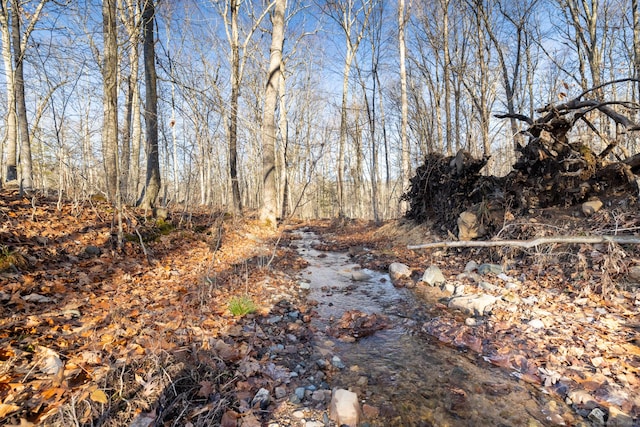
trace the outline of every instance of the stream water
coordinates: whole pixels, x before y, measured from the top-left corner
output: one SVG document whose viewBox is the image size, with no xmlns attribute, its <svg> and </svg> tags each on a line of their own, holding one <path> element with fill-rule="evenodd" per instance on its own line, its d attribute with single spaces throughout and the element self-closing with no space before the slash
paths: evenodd
<svg viewBox="0 0 640 427">
<path fill-rule="evenodd" d="M 314 233 L 304 230 L 299 232 L 298 251 L 310 264 L 302 273 L 302 279 L 310 283 L 309 298 L 318 302 L 314 326 L 318 329 L 316 340 L 319 353 L 337 355 L 346 366 L 330 379 L 333 387 L 349 388 L 357 392 L 360 400 L 380 410 L 380 416 L 368 422 L 370 426 L 511 426 L 575 425 L 576 421 L 570 409 L 563 402 L 520 381 L 508 372 L 489 365 L 478 356 L 444 346 L 419 333 L 420 308 L 426 304 L 410 290 L 395 288 L 386 274 L 368 270 L 360 270 L 345 253 L 319 251 L 312 248 L 319 241 Z M 358 310 L 368 314 L 384 314 L 388 319 L 388 327 L 369 336 L 350 343 L 337 340 L 325 332 L 348 310 Z M 372 278 L 365 281 L 352 281 L 353 274 L 365 273 Z"/>
</svg>

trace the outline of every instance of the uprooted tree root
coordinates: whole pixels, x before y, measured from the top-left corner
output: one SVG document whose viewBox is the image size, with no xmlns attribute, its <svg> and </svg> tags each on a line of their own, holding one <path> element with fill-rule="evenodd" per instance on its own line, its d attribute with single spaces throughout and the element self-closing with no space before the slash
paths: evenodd
<svg viewBox="0 0 640 427">
<path fill-rule="evenodd" d="M 406 216 L 420 223 L 430 221 L 443 232 L 453 232 L 457 228 L 460 214 L 466 211 L 472 212 L 477 218 L 480 236 L 496 233 L 511 215 L 528 214 L 531 210 L 558 207 L 570 207 L 596 197 L 609 200 L 615 198 L 627 208 L 637 204 L 640 178 L 640 154 L 628 157 L 621 144 L 627 132 L 640 130 L 640 126 L 617 110 L 624 110 L 631 115 L 640 105 L 629 102 L 604 102 L 582 98 L 604 86 L 628 81 L 632 78 L 607 83 L 584 92 L 569 102 L 546 106 L 537 110 L 540 115 L 536 120 L 520 114 L 502 114 L 495 117 L 521 120 L 529 125 L 523 133 L 530 137 L 525 146 L 517 145 L 518 159 L 510 173 L 504 177 L 485 176 L 478 174 L 488 159 L 475 159 L 462 150 L 456 156 L 446 157 L 439 154 L 428 154 L 411 181 L 411 188 L 404 196 L 411 206 Z M 569 132 L 579 123 L 586 125 L 607 147 L 597 154 L 584 140 L 569 140 Z M 592 122 L 594 113 L 613 122 L 617 137 L 611 139 L 599 132 Z"/>
</svg>

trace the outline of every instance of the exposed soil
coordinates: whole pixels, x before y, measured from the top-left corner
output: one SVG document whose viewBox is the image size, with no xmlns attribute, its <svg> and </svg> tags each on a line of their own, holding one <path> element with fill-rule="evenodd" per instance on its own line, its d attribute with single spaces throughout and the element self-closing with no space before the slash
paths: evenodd
<svg viewBox="0 0 640 427">
<path fill-rule="evenodd" d="M 303 407 L 289 400 L 295 389 L 315 375 L 331 384 L 331 362 L 321 368 L 312 362 L 323 356 L 315 354 L 311 322 L 315 308 L 297 282 L 296 273 L 307 264 L 292 249 L 290 231 L 303 224 L 288 224 L 282 234 L 270 234 L 249 219 L 241 221 L 220 213 L 173 214 L 167 222 L 144 217 L 144 213 L 128 209 L 125 215 L 125 243 L 121 251 L 115 243 L 111 208 L 101 201 L 63 202 L 36 196 L 28 199 L 4 190 L 0 200 L 0 425 L 195 425 L 299 425 L 294 412 L 302 410 L 305 419 L 323 420 L 327 402 L 307 402 Z M 509 248 L 411 251 L 405 245 L 440 239 L 427 227 L 397 220 L 379 227 L 367 223 L 343 221 L 309 223 L 324 239 L 326 249 L 347 251 L 363 267 L 385 271 L 391 262 L 405 262 L 416 272 L 410 286 L 429 264 L 439 265 L 449 281 L 455 282 L 469 260 L 502 264 L 525 284 L 474 326 L 464 323 L 468 316 L 446 307 L 446 293 L 418 284 L 414 290 L 425 300 L 422 332 L 443 344 L 467 350 L 520 376 L 521 380 L 570 399 L 577 414 L 570 420 L 588 425 L 596 422 L 588 418 L 597 407 L 606 419 L 619 425 L 637 425 L 640 414 L 638 287 L 626 278 L 630 267 L 640 263 L 636 246 L 552 246 L 526 252 Z M 574 210 L 537 210 L 532 217 L 512 219 L 501 231 L 503 237 L 522 238 L 554 234 L 625 231 L 633 234 L 640 226 L 640 216 L 614 205 L 586 219 Z M 256 312 L 242 316 L 231 314 L 230 306 L 247 296 L 256 306 Z M 261 387 L 271 392 L 269 403 L 254 399 Z M 533 330 L 526 321 L 541 317 L 545 327 Z M 552 425 L 570 421 L 557 419 L 542 423 Z M 521 302 L 535 296 L 534 304 Z"/>
</svg>

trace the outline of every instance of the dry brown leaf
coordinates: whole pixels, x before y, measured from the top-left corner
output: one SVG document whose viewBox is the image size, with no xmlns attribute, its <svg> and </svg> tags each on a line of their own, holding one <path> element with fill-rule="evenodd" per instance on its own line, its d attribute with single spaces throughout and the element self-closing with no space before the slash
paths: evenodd
<svg viewBox="0 0 640 427">
<path fill-rule="evenodd" d="M 104 391 L 100 389 L 96 389 L 91 393 L 90 397 L 93 401 L 98 403 L 107 404 L 108 402 L 108 398 Z"/>
<path fill-rule="evenodd" d="M 0 403 L 0 418 L 4 418 L 7 415 L 21 408 L 17 405 Z"/>
</svg>

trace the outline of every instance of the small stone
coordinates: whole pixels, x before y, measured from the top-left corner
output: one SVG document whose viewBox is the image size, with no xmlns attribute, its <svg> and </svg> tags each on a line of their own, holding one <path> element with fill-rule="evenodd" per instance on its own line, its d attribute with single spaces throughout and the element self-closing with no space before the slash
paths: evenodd
<svg viewBox="0 0 640 427">
<path fill-rule="evenodd" d="M 304 281 L 300 281 L 299 284 L 299 288 L 302 290 L 309 290 L 311 286 L 310 283 Z"/>
<path fill-rule="evenodd" d="M 485 274 L 492 273 L 496 275 L 496 276 L 502 273 L 503 273 L 503 271 L 502 266 L 496 264 L 482 263 L 478 268 L 478 273 L 482 275 L 487 275 Z"/>
<path fill-rule="evenodd" d="M 303 419 L 304 417 L 305 416 L 303 411 L 299 410 L 295 411 L 292 414 L 293 417 L 299 419 Z"/>
<path fill-rule="evenodd" d="M 597 198 L 593 198 L 593 199 L 583 203 L 581 206 L 582 211 L 585 216 L 589 216 L 597 212 L 602 208 L 603 204 L 603 202 Z"/>
<path fill-rule="evenodd" d="M 474 261 L 469 261 L 466 265 L 464 269 L 465 272 L 469 273 L 474 271 L 477 270 L 478 266 L 478 264 Z"/>
<path fill-rule="evenodd" d="M 276 399 L 281 399 L 285 397 L 287 393 L 286 388 L 281 386 L 277 386 L 279 387 L 275 387 L 274 392 Z"/>
<path fill-rule="evenodd" d="M 340 426 L 345 425 L 352 427 L 356 427 L 359 422 L 361 411 L 358 399 L 357 394 L 344 389 L 336 389 L 333 394 L 330 406 L 330 410 L 331 418 Z"/>
<path fill-rule="evenodd" d="M 360 376 L 356 382 L 357 386 L 362 387 L 366 387 L 368 384 L 368 378 L 365 376 Z"/>
<path fill-rule="evenodd" d="M 304 387 L 297 387 L 294 392 L 294 395 L 300 400 L 302 400 L 303 399 L 305 395 L 305 391 L 306 391 Z"/>
<path fill-rule="evenodd" d="M 101 249 L 95 246 L 91 245 L 90 245 L 86 247 L 84 251 L 88 256 L 98 256 L 102 253 Z"/>
<path fill-rule="evenodd" d="M 449 294 L 454 294 L 456 290 L 456 286 L 452 283 L 443 283 L 445 284 L 441 285 L 441 290 Z"/>
<path fill-rule="evenodd" d="M 339 369 L 343 369 L 346 367 L 345 365 L 338 356 L 333 356 L 332 359 L 331 364 L 335 367 Z"/>
<path fill-rule="evenodd" d="M 252 408 L 259 404 L 260 409 L 265 410 L 268 406 L 270 402 L 270 394 L 268 390 L 264 388 L 260 388 L 252 400 L 251 404 Z"/>
<path fill-rule="evenodd" d="M 320 421 L 312 420 L 308 421 L 306 421 L 304 425 L 306 427 L 325 427 L 325 423 Z"/>
<path fill-rule="evenodd" d="M 325 397 L 325 390 L 317 390 L 313 392 L 311 398 L 313 401 L 320 402 L 324 401 Z"/>
<path fill-rule="evenodd" d="M 455 297 L 450 300 L 448 306 L 451 308 L 456 308 L 470 313 L 474 315 L 484 315 L 491 311 L 491 307 L 497 300 L 497 298 L 491 295 L 483 294 L 477 294 L 473 295 L 468 295 Z"/>
<path fill-rule="evenodd" d="M 439 283 L 443 283 L 446 281 L 441 271 L 436 265 L 432 265 L 427 268 L 422 277 L 422 281 L 428 283 L 429 285 L 434 286 Z"/>
<path fill-rule="evenodd" d="M 472 318 L 466 318 L 465 320 L 465 324 L 468 326 L 477 326 L 482 323 L 478 319 Z"/>
<path fill-rule="evenodd" d="M 604 426 L 606 424 L 605 421 L 605 413 L 599 408 L 595 408 L 588 414 L 588 419 L 595 423 L 595 424 Z"/>
<path fill-rule="evenodd" d="M 531 319 L 527 324 L 535 329 L 543 329 L 545 326 L 543 322 L 539 319 Z"/>
<path fill-rule="evenodd" d="M 361 271 L 352 271 L 351 274 L 351 280 L 356 281 L 367 281 L 371 279 L 370 275 Z"/>
<path fill-rule="evenodd" d="M 636 265 L 629 268 L 628 274 L 628 278 L 633 281 L 638 282 L 640 282 L 640 265 Z"/>
<path fill-rule="evenodd" d="M 406 265 L 402 263 L 395 262 L 390 264 L 388 269 L 391 280 L 394 281 L 405 278 L 409 278 L 411 275 L 411 269 Z"/>
</svg>

